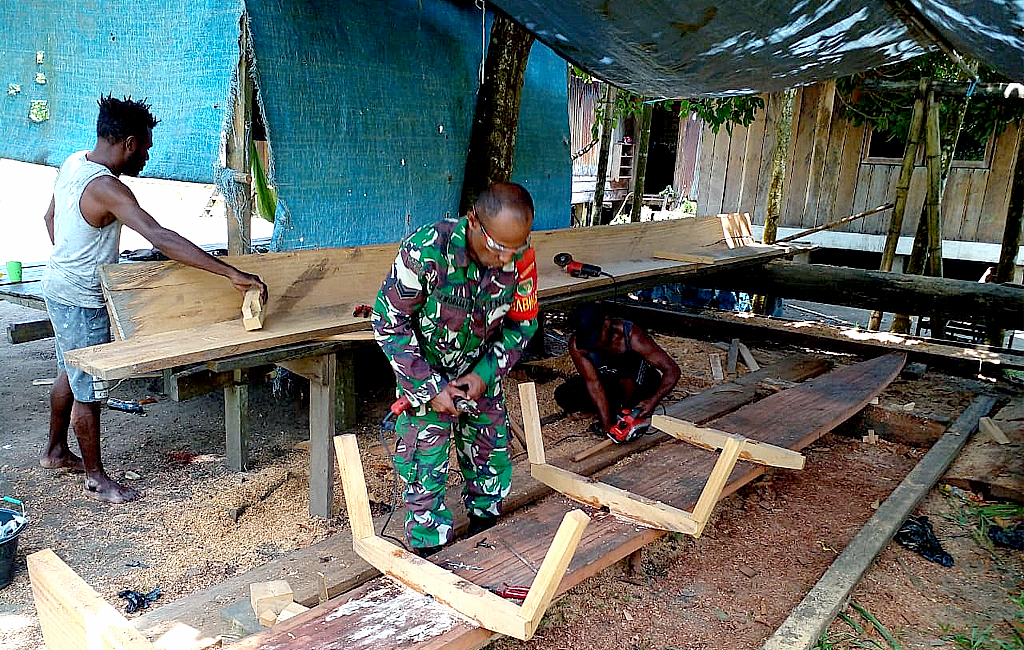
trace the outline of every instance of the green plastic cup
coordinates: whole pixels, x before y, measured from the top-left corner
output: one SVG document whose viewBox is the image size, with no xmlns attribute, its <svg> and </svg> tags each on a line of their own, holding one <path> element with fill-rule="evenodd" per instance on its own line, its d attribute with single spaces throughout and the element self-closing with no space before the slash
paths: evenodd
<svg viewBox="0 0 1024 650">
<path fill-rule="evenodd" d="M 7 275 L 10 282 L 22 282 L 22 263 L 19 261 L 9 261 L 6 263 Z"/>
</svg>

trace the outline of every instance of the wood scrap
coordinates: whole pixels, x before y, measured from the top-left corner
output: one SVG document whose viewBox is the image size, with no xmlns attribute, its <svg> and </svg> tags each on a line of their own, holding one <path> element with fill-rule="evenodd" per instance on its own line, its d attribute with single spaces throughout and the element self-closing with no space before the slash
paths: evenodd
<svg viewBox="0 0 1024 650">
<path fill-rule="evenodd" d="M 255 583 L 250 585 L 250 601 L 253 611 L 260 623 L 268 626 L 273 624 L 282 610 L 293 602 L 293 591 L 286 580 L 275 580 L 267 582 Z M 268 617 L 268 612 L 272 613 L 272 620 Z M 264 623 L 264 620 L 270 620 L 270 623 Z"/>
<path fill-rule="evenodd" d="M 867 434 L 862 437 L 862 441 L 866 443 L 874 445 L 878 443 L 879 437 L 875 433 L 874 429 L 868 429 Z"/>
<path fill-rule="evenodd" d="M 947 427 L 948 423 L 905 412 L 901 409 L 870 404 L 841 428 L 837 432 L 851 436 L 861 436 L 865 430 L 871 429 L 880 437 L 889 441 L 919 447 L 929 448 L 940 438 Z"/>
<path fill-rule="evenodd" d="M 283 609 L 277 617 L 277 622 L 283 622 L 308 610 L 309 608 L 295 602 L 292 602 Z"/>
<path fill-rule="evenodd" d="M 1009 444 L 1010 441 L 998 425 L 989 417 L 980 418 L 979 425 L 980 431 L 990 437 L 997 443 L 1001 445 Z"/>
<path fill-rule="evenodd" d="M 733 338 L 729 347 L 726 368 L 726 372 L 731 375 L 736 373 L 736 369 L 739 351 L 739 338 Z"/>
<path fill-rule="evenodd" d="M 749 349 L 741 340 L 738 345 L 740 356 L 750 372 L 758 371 L 760 367 Z"/>
<path fill-rule="evenodd" d="M 716 382 L 720 382 L 724 381 L 725 377 L 722 366 L 721 355 L 714 353 L 709 354 L 709 359 L 713 377 Z"/>
<path fill-rule="evenodd" d="M 255 288 L 247 291 L 244 297 L 241 308 L 243 324 L 245 330 L 250 331 L 262 329 L 264 320 L 264 307 L 262 298 L 261 289 Z"/>
</svg>

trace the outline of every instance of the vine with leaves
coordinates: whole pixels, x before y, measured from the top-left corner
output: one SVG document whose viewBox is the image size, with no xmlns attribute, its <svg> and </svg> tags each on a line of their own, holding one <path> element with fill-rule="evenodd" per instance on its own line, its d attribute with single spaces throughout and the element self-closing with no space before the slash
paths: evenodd
<svg viewBox="0 0 1024 650">
<path fill-rule="evenodd" d="M 914 92 L 897 92 L 865 89 L 861 85 L 868 80 L 880 80 L 915 82 L 926 76 L 936 81 L 961 82 L 959 69 L 944 53 L 936 52 L 907 61 L 846 77 L 837 80 L 837 114 L 859 126 L 866 123 L 878 134 L 888 140 L 906 141 L 914 102 Z M 998 97 L 974 96 L 968 101 L 962 131 L 983 135 L 981 142 L 982 151 L 958 149 L 958 155 L 977 157 L 983 150 L 987 135 L 993 131 L 998 135 L 1009 123 L 1024 120 L 1024 102 L 1008 102 Z M 981 83 L 1006 83 L 1008 79 L 983 64 L 979 64 L 977 73 Z M 940 97 L 940 122 L 945 123 L 957 109 L 957 104 Z"/>
</svg>

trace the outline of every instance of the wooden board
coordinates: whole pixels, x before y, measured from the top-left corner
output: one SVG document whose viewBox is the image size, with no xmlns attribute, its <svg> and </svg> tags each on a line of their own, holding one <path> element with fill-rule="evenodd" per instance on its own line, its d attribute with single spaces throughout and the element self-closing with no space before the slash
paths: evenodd
<svg viewBox="0 0 1024 650">
<path fill-rule="evenodd" d="M 862 408 L 896 376 L 903 365 L 904 355 L 889 355 L 840 369 L 804 385 L 784 391 L 714 421 L 714 428 L 795 449 L 807 445 Z M 505 516 L 495 529 L 453 544 L 431 557 L 432 562 L 460 561 L 477 566 L 482 570 L 458 570 L 458 575 L 481 585 L 530 584 L 533 573 L 500 543 L 493 549 L 475 546 L 483 537 L 500 537 L 536 566 L 543 556 L 553 530 L 573 504 L 561 498 L 553 498 L 532 509 Z M 365 641 L 366 612 L 346 610 L 345 603 L 357 602 L 382 588 L 384 579 L 377 579 L 350 593 L 315 608 L 264 633 L 240 641 L 236 648 L 306 649 L 411 647 L 415 644 L 396 641 L 405 628 L 393 632 L 390 638 Z M 715 464 L 717 455 L 684 443 L 674 443 L 605 477 L 605 482 L 685 509 L 693 506 Z M 623 558 L 660 536 L 661 532 L 637 527 L 600 512 L 593 516 L 559 589 L 560 593 Z M 433 649 L 479 647 L 491 634 L 466 624 L 457 624 L 429 638 L 421 638 L 415 647 Z M 723 494 L 731 493 L 761 473 L 760 467 L 740 462 L 728 479 Z M 802 417 L 791 417 L 797 411 Z"/>
<path fill-rule="evenodd" d="M 242 327 L 240 311 L 242 296 L 223 278 L 172 262 L 103 266 L 101 272 L 108 309 L 121 342 L 71 352 L 66 360 L 100 378 L 119 379 L 135 373 L 200 362 L 313 339 L 317 337 L 368 327 L 368 319 L 351 316 L 356 305 L 371 303 L 394 258 L 398 244 L 243 256 L 226 260 L 244 270 L 261 274 L 270 292 L 263 329 L 249 332 Z M 534 234 L 540 299 L 694 269 L 696 265 L 651 258 L 655 247 L 729 249 L 750 236 L 750 223 L 745 215 L 731 214 L 625 225 L 543 231 Z M 592 279 L 572 278 L 552 262 L 558 252 L 569 252 L 579 259 L 598 264 L 611 276 Z M 764 247 L 756 255 L 773 256 L 790 249 Z M 722 264 L 736 263 L 749 257 L 727 257 Z"/>
<path fill-rule="evenodd" d="M 981 431 L 976 434 L 950 468 L 944 478 L 946 482 L 969 490 L 978 491 L 995 498 L 1008 499 L 1024 503 L 1024 433 L 1024 399 L 1019 398 L 1002 409 L 991 420 L 1009 440 L 1009 444 L 1000 444 Z"/>
</svg>

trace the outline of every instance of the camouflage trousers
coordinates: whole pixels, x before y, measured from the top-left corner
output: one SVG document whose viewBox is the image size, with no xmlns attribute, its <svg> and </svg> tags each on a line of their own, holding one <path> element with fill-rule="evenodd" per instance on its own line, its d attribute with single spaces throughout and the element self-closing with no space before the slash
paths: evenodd
<svg viewBox="0 0 1024 650">
<path fill-rule="evenodd" d="M 500 391 L 496 397 L 481 397 L 478 401 L 479 415 L 473 416 L 465 414 L 458 417 L 435 413 L 428 405 L 411 415 L 407 412 L 399 416 L 396 423 L 397 442 L 395 460 L 398 473 L 406 483 L 404 499 L 407 510 L 405 525 L 406 537 L 412 546 L 418 548 L 444 545 L 452 539 L 452 514 L 444 502 L 449 465 L 450 441 L 454 438 L 458 461 L 464 479 L 463 500 L 468 512 L 477 516 L 492 517 L 500 514 L 502 500 L 510 493 L 511 467 L 507 445 L 507 424 L 504 398 Z"/>
</svg>

